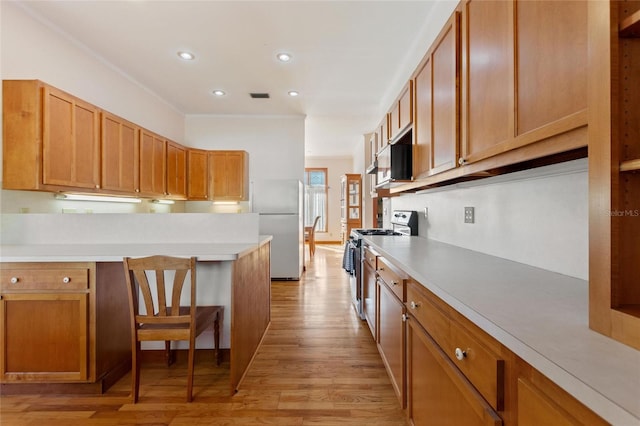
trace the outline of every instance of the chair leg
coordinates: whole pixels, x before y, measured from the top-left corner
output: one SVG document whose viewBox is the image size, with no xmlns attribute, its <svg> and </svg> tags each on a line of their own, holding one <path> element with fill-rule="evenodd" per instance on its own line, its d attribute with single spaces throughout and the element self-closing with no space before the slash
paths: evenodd
<svg viewBox="0 0 640 426">
<path fill-rule="evenodd" d="M 165 341 L 165 358 L 167 367 L 171 366 L 175 361 L 175 355 L 173 351 L 172 353 L 171 346 L 171 341 Z"/>
<path fill-rule="evenodd" d="M 191 336 L 189 344 L 188 361 L 188 371 L 187 394 L 187 402 L 191 402 L 192 400 L 193 381 L 194 375 L 195 347 L 195 336 Z"/>
<path fill-rule="evenodd" d="M 140 342 L 137 342 L 132 349 L 132 398 L 132 403 L 137 403 L 139 394 L 140 371 L 141 351 Z"/>
<path fill-rule="evenodd" d="M 219 366 L 221 363 L 220 339 L 220 328 L 221 312 L 218 312 L 214 321 L 214 345 L 216 361 L 216 365 Z"/>
</svg>

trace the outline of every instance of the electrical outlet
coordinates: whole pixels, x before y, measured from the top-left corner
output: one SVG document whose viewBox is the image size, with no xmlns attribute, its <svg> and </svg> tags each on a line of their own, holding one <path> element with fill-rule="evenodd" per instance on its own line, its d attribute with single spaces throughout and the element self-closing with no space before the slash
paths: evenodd
<svg viewBox="0 0 640 426">
<path fill-rule="evenodd" d="M 428 218 L 428 207 L 424 207 L 424 218 Z"/>
<path fill-rule="evenodd" d="M 474 207 L 465 207 L 464 210 L 464 223 L 474 223 L 475 216 L 474 211 Z"/>
</svg>

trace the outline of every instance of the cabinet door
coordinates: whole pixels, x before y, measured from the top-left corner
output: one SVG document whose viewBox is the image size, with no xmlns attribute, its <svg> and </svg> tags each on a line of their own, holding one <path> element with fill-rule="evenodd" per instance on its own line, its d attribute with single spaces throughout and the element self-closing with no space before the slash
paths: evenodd
<svg viewBox="0 0 640 426">
<path fill-rule="evenodd" d="M 515 116 L 514 57 L 514 1 L 491 1 L 469 0 L 463 4 L 462 27 L 462 59 L 463 63 L 462 102 L 463 111 L 462 128 L 462 155 L 467 163 L 479 160 L 495 154 L 495 147 L 511 140 L 514 135 Z"/>
<path fill-rule="evenodd" d="M 404 306 L 396 297 L 383 281 L 379 280 L 378 285 L 379 308 L 378 337 L 378 347 L 382 358 L 397 396 L 403 409 L 405 407 L 406 400 L 405 395 L 405 328 L 403 318 L 404 310 Z"/>
<path fill-rule="evenodd" d="M 495 426 L 503 424 L 502 420 L 473 387 L 431 338 L 411 317 L 407 323 L 407 341 L 408 379 L 407 390 L 409 418 L 415 426 L 435 424 L 443 426 Z"/>
<path fill-rule="evenodd" d="M 363 311 L 365 318 L 375 340 L 377 341 L 376 327 L 377 315 L 377 287 L 375 271 L 367 262 L 363 262 L 362 270 L 363 274 L 363 292 L 362 296 L 363 302 Z"/>
<path fill-rule="evenodd" d="M 139 154 L 140 164 L 139 168 L 140 174 L 139 180 L 140 186 L 140 192 L 145 195 L 155 195 L 164 196 L 166 191 L 165 189 L 166 169 L 166 141 L 159 136 L 145 130 L 141 130 L 140 139 L 140 156 Z"/>
<path fill-rule="evenodd" d="M 459 67 L 459 12 L 454 12 L 442 31 L 431 55 L 432 69 L 432 115 L 433 137 L 431 147 L 431 154 L 430 175 L 457 167 L 459 147 L 458 127 L 459 113 L 458 79 Z"/>
<path fill-rule="evenodd" d="M 414 179 L 436 174 L 456 167 L 459 153 L 459 94 L 458 86 L 459 64 L 459 13 L 455 12 L 446 24 L 421 66 L 414 79 L 415 95 L 414 152 Z"/>
<path fill-rule="evenodd" d="M 88 326 L 87 293 L 48 293 L 38 294 L 34 293 L 24 294 L 3 294 L 0 303 L 0 315 L 3 319 L 0 331 L 0 365 L 3 381 L 82 381 L 87 379 L 88 369 Z"/>
<path fill-rule="evenodd" d="M 552 123 L 569 130 L 578 123 L 572 120 L 579 119 L 581 125 L 586 125 L 587 89 L 587 1 L 564 1 L 544 2 L 517 1 L 516 10 L 517 70 L 516 74 L 517 90 L 517 135 L 522 135 Z M 565 127 L 559 120 L 568 121 Z M 574 117 L 581 112 L 583 117 Z"/>
<path fill-rule="evenodd" d="M 208 187 L 208 152 L 203 150 L 188 149 L 187 153 L 188 161 L 188 183 L 187 198 L 190 200 L 206 200 L 209 198 Z"/>
<path fill-rule="evenodd" d="M 248 159 L 246 151 L 212 151 L 209 155 L 209 163 L 211 179 L 211 198 L 221 200 L 233 200 L 238 201 L 248 199 Z"/>
<path fill-rule="evenodd" d="M 167 195 L 172 198 L 182 199 L 186 198 L 186 149 L 182 146 L 174 142 L 167 142 L 167 191 Z"/>
<path fill-rule="evenodd" d="M 106 190 L 127 192 L 131 194 L 137 192 L 139 185 L 139 129 L 136 125 L 109 113 L 102 111 L 102 188 Z"/>
<path fill-rule="evenodd" d="M 405 129 L 412 123 L 413 119 L 413 82 L 409 81 L 402 94 L 399 101 L 399 130 L 401 131 Z"/>
<path fill-rule="evenodd" d="M 43 105 L 43 184 L 95 189 L 100 187 L 100 170 L 99 111 L 96 107 L 46 85 L 43 91 L 44 100 Z"/>
</svg>

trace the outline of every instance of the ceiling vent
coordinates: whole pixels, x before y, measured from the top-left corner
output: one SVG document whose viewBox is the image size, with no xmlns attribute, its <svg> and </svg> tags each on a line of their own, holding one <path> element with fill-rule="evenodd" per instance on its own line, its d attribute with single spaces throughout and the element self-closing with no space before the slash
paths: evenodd
<svg viewBox="0 0 640 426">
<path fill-rule="evenodd" d="M 269 93 L 250 93 L 251 98 L 258 99 L 266 99 L 270 98 L 270 97 Z"/>
</svg>

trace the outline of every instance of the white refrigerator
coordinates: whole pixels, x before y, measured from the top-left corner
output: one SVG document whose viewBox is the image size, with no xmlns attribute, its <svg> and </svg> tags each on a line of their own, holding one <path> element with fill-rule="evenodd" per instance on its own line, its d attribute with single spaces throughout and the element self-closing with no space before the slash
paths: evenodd
<svg viewBox="0 0 640 426">
<path fill-rule="evenodd" d="M 303 183 L 295 179 L 269 179 L 252 182 L 251 210 L 259 215 L 259 231 L 261 235 L 272 235 L 271 248 L 271 278 L 285 280 L 299 280 L 303 272 L 304 258 Z"/>
</svg>

